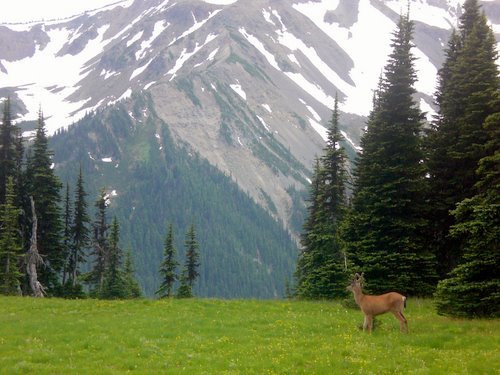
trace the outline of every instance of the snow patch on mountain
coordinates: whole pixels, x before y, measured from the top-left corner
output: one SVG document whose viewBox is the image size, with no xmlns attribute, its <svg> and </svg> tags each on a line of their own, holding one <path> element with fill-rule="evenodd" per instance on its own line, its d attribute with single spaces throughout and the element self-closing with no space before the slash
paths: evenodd
<svg viewBox="0 0 500 375">
<path fill-rule="evenodd" d="M 246 101 L 247 97 L 246 92 L 243 90 L 241 85 L 239 84 L 231 84 L 230 86 L 233 91 L 234 91 L 241 97 Z"/>
<path fill-rule="evenodd" d="M 200 45 L 197 42 L 193 51 L 188 53 L 185 47 L 180 56 L 176 62 L 173 68 L 171 68 L 165 75 L 171 75 L 170 82 L 175 78 L 176 74 L 182 67 L 187 60 L 188 60 L 204 47 L 206 45 L 216 38 L 218 36 L 214 34 L 209 34 L 206 39 L 204 43 Z"/>
<path fill-rule="evenodd" d="M 194 23 L 191 27 L 179 36 L 175 38 L 174 39 L 169 45 L 170 46 L 172 45 L 179 40 L 191 34 L 201 28 L 205 23 L 218 14 L 221 10 L 222 9 L 219 9 L 215 11 L 210 13 L 208 17 L 204 20 L 200 21 L 197 21 L 195 16 L 191 11 L 191 13 Z"/>
<path fill-rule="evenodd" d="M 272 113 L 272 111 L 271 107 L 267 104 L 262 104 L 262 107 L 268 111 L 270 113 Z"/>
<path fill-rule="evenodd" d="M 17 120 L 36 120 L 38 111 L 41 104 L 45 113 L 49 114 L 46 121 L 47 129 L 49 135 L 60 127 L 80 119 L 85 114 L 75 115 L 91 98 L 76 102 L 67 100 L 69 96 L 79 88 L 78 82 L 91 71 L 84 69 L 85 65 L 90 59 L 103 51 L 107 43 L 103 36 L 110 26 L 105 24 L 97 30 L 97 36 L 93 39 L 89 40 L 83 50 L 77 55 L 66 54 L 62 55 L 57 54 L 70 38 L 70 31 L 65 28 L 57 28 L 47 31 L 47 35 L 50 41 L 42 50 L 38 44 L 33 56 L 15 61 L 0 60 L 1 64 L 5 67 L 6 73 L 0 71 L 0 80 L 3 87 L 19 87 L 17 94 L 27 107 L 28 113 L 24 116 L 18 115 Z M 56 82 L 58 89 L 53 89 Z M 39 70 L 43 66 L 43 73 Z"/>
<path fill-rule="evenodd" d="M 270 127 L 268 125 L 265 121 L 261 116 L 257 115 L 257 117 L 265 129 L 266 131 L 270 133 L 271 131 Z"/>
<path fill-rule="evenodd" d="M 455 26 L 456 15 L 456 10 L 459 9 L 461 1 L 457 0 L 452 1 L 448 0 L 448 9 L 436 6 L 430 1 L 410 1 L 410 13 L 412 20 L 421 22 L 442 29 L 448 29 Z M 405 14 L 407 10 L 407 4 L 402 2 L 399 0 L 391 0 L 384 3 L 398 14 Z"/>
<path fill-rule="evenodd" d="M 358 145 L 350 138 L 346 132 L 341 130 L 342 131 L 340 131 L 345 140 L 353 146 L 356 150 L 360 151 L 363 149 Z"/>
<path fill-rule="evenodd" d="M 326 143 L 327 140 L 327 129 L 322 125 L 313 119 L 309 118 L 308 117 L 309 122 L 313 128 L 321 137 Z"/>
<path fill-rule="evenodd" d="M 285 29 L 284 31 L 278 32 L 278 39 L 279 43 L 293 51 L 301 51 L 320 72 L 324 77 L 342 91 L 347 92 L 351 91 L 351 85 L 343 80 L 329 65 L 320 58 L 317 52 L 313 47 L 309 47 L 301 40 Z"/>
<path fill-rule="evenodd" d="M 203 0 L 204 2 L 212 4 L 221 5 L 230 5 L 235 3 L 239 0 Z"/>
<path fill-rule="evenodd" d="M 129 47 L 137 41 L 141 39 L 143 35 L 144 31 L 142 30 L 139 32 L 131 38 L 131 39 L 127 41 L 126 46 Z"/>
<path fill-rule="evenodd" d="M 135 70 L 134 71 L 131 76 L 130 79 L 131 80 L 145 71 L 150 64 L 153 60 L 154 59 L 150 59 L 147 63 Z"/>
<path fill-rule="evenodd" d="M 322 1 L 293 4 L 294 8 L 306 16 L 338 44 L 356 63 L 354 67 L 349 74 L 355 85 L 343 85 L 339 87 L 347 97 L 341 105 L 341 110 L 347 112 L 368 115 L 372 107 L 373 90 L 376 86 L 383 67 L 391 50 L 389 44 L 381 44 L 379 40 L 390 40 L 390 36 L 394 28 L 394 23 L 385 15 L 373 6 L 369 0 L 359 0 L 358 19 L 350 28 L 343 27 L 338 23 L 329 23 L 325 21 L 325 16 L 329 11 L 333 11 L 339 6 L 339 1 L 321 0 Z M 376 25 L 376 27 L 369 27 L 365 25 Z M 378 46 L 375 48 L 368 48 L 368 46 Z"/>
<path fill-rule="evenodd" d="M 247 41 L 255 47 L 266 59 L 271 66 L 277 70 L 281 71 L 281 70 L 273 54 L 268 51 L 267 50 L 262 42 L 256 37 L 248 33 L 247 32 L 245 28 L 241 27 L 239 31 L 247 40 Z"/>
<path fill-rule="evenodd" d="M 141 59 L 145 56 L 146 52 L 150 47 L 151 49 L 152 44 L 158 37 L 161 33 L 167 29 L 170 24 L 168 22 L 164 21 L 157 21 L 154 25 L 154 26 L 152 34 L 148 40 L 141 42 L 140 50 L 136 52 L 135 56 L 137 61 Z"/>
</svg>

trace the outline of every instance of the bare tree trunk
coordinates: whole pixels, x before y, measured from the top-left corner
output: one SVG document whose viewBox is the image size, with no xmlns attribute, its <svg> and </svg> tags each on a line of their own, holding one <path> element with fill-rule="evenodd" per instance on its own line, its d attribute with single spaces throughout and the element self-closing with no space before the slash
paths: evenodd
<svg viewBox="0 0 500 375">
<path fill-rule="evenodd" d="M 37 244 L 37 218 L 35 210 L 35 204 L 34 200 L 32 196 L 30 196 L 31 205 L 32 213 L 32 227 L 31 244 L 26 256 L 27 260 L 27 272 L 29 279 L 30 286 L 33 292 L 34 297 L 43 298 L 45 293 L 44 287 L 42 285 L 38 280 L 37 271 L 37 265 L 43 264 L 43 260 L 38 251 Z"/>
</svg>

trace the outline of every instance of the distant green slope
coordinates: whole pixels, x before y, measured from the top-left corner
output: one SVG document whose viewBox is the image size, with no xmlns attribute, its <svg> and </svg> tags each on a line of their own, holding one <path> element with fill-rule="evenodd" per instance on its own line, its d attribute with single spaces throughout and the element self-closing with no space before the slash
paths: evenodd
<svg viewBox="0 0 500 375">
<path fill-rule="evenodd" d="M 167 125 L 159 119 L 149 105 L 147 97 L 137 96 L 132 102 L 115 106 L 87 116 L 77 124 L 51 138 L 51 146 L 54 151 L 57 171 L 63 182 L 75 183 L 79 164 L 83 166 L 89 205 L 93 215 L 93 205 L 102 186 L 111 192 L 115 189 L 117 195 L 111 198 L 110 217 L 116 214 L 120 222 L 123 248 L 132 248 L 138 278 L 146 294 L 151 296 L 159 285 L 158 269 L 162 259 L 167 224 L 172 221 L 180 264 L 184 259 L 184 236 L 190 223 L 195 223 L 201 254 L 201 275 L 194 292 L 201 296 L 236 298 L 241 297 L 270 298 L 284 295 L 285 281 L 291 279 L 295 263 L 297 248 L 288 233 L 269 214 L 238 188 L 236 184 L 205 160 L 189 150 L 174 144 Z"/>
</svg>

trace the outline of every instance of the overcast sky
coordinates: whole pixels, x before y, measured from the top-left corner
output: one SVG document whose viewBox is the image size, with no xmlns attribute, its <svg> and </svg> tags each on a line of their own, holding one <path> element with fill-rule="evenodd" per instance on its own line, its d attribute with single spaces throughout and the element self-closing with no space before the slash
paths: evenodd
<svg viewBox="0 0 500 375">
<path fill-rule="evenodd" d="M 5 23 L 22 22 L 54 19 L 67 17 L 82 13 L 86 10 L 90 10 L 121 1 L 119 0 L 15 0 L 9 2 L 7 6 L 3 7 L 0 13 L 0 22 Z"/>
<path fill-rule="evenodd" d="M 0 13 L 0 23 L 10 23 L 48 20 L 68 17 L 82 13 L 87 10 L 91 10 L 111 4 L 122 2 L 130 4 L 130 0 L 14 0 L 9 2 L 8 6 L 4 7 Z M 236 2 L 238 0 L 202 0 L 211 3 L 224 5 Z"/>
</svg>

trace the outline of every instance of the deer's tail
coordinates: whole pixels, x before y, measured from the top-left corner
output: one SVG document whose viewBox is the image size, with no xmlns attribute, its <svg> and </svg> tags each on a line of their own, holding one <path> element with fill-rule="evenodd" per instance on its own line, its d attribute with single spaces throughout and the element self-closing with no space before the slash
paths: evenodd
<svg viewBox="0 0 500 375">
<path fill-rule="evenodd" d="M 403 296 L 402 299 L 403 299 L 404 307 L 405 309 L 407 306 L 407 297 Z"/>
</svg>

